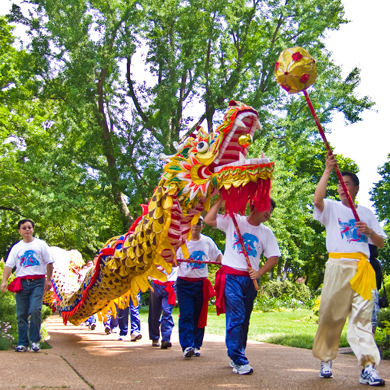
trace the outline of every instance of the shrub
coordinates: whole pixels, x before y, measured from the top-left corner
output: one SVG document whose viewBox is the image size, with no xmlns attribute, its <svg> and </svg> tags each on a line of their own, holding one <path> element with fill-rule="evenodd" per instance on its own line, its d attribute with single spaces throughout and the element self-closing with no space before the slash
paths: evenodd
<svg viewBox="0 0 390 390">
<path fill-rule="evenodd" d="M 281 281 L 270 281 L 263 286 L 263 293 L 270 297 L 283 299 L 287 300 L 292 299 L 303 302 L 306 305 L 312 297 L 312 294 L 310 288 L 304 284 L 295 283 L 288 280 Z"/>
<path fill-rule="evenodd" d="M 390 307 L 379 310 L 381 311 L 378 314 L 378 328 L 383 330 L 385 337 L 383 338 L 376 337 L 376 340 L 381 353 L 383 359 L 390 359 L 390 337 L 389 339 L 390 333 Z M 378 330 L 376 334 L 377 337 Z"/>
<path fill-rule="evenodd" d="M 280 282 L 276 281 L 270 281 L 261 287 L 261 294 L 258 295 L 254 303 L 254 309 L 265 312 L 270 311 L 282 311 L 288 309 L 293 309 L 306 308 L 311 309 L 315 301 L 311 298 L 312 294 L 309 287 L 286 280 Z"/>
<path fill-rule="evenodd" d="M 17 330 L 16 307 L 16 303 L 15 298 L 13 293 L 6 291 L 4 294 L 0 291 L 0 350 L 6 350 L 16 343 L 17 337 Z M 0 280 L 2 280 L 4 268 L 4 263 L 0 263 Z"/>
</svg>

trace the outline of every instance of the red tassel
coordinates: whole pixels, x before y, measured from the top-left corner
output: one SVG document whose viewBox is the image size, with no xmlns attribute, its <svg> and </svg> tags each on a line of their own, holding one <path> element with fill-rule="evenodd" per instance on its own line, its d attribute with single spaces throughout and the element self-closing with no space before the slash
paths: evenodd
<svg viewBox="0 0 390 390">
<path fill-rule="evenodd" d="M 225 213 L 231 215 L 239 213 L 245 215 L 247 203 L 255 206 L 258 211 L 261 212 L 268 210 L 270 206 L 270 180 L 265 180 L 261 179 L 256 182 L 251 182 L 243 186 L 236 188 L 232 186 L 227 191 L 225 188 L 221 188 L 220 192 L 225 202 Z"/>
</svg>

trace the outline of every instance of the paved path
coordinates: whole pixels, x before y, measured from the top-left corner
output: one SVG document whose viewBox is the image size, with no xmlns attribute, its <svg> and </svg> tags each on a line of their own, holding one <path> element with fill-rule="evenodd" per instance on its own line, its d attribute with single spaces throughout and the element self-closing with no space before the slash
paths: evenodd
<svg viewBox="0 0 390 390">
<path fill-rule="evenodd" d="M 52 349 L 38 352 L 18 353 L 11 351 L 0 351 L 0 389 L 24 389 L 53 388 L 85 390 L 164 389 L 194 390 L 209 389 L 308 389 L 320 390 L 327 389 L 364 389 L 369 387 L 358 384 L 360 372 L 355 356 L 340 354 L 334 364 L 334 379 L 322 379 L 318 377 L 319 362 L 312 357 L 311 351 L 256 342 L 248 342 L 247 355 L 255 372 L 251 375 L 242 376 L 232 373 L 227 355 L 223 336 L 206 335 L 201 357 L 197 358 L 184 359 L 178 341 L 177 330 L 172 334 L 173 347 L 167 351 L 152 347 L 147 335 L 147 325 L 142 323 L 143 339 L 135 343 L 129 341 L 119 341 L 117 333 L 106 336 L 100 323 L 94 332 L 85 327 L 72 325 L 64 326 L 59 316 L 53 316 L 47 320 Z M 385 361 L 380 364 L 379 373 L 390 383 L 390 361 Z"/>
</svg>

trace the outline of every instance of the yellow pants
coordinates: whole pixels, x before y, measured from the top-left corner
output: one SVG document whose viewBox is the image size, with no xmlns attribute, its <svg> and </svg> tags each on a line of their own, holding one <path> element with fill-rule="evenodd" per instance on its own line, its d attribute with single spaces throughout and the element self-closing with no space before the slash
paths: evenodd
<svg viewBox="0 0 390 390">
<path fill-rule="evenodd" d="M 341 333 L 347 317 L 349 317 L 347 337 L 348 342 L 358 360 L 359 365 L 363 367 L 370 362 L 375 366 L 379 364 L 380 360 L 380 356 L 372 331 L 371 319 L 374 303 L 374 290 L 372 290 L 372 296 L 371 300 L 365 300 L 351 288 L 350 281 L 352 277 L 356 274 L 358 261 L 349 261 L 330 258 L 326 264 L 325 277 L 322 292 L 319 313 L 319 325 L 315 338 L 313 348 L 313 355 L 323 361 L 334 360 L 337 355 Z"/>
</svg>

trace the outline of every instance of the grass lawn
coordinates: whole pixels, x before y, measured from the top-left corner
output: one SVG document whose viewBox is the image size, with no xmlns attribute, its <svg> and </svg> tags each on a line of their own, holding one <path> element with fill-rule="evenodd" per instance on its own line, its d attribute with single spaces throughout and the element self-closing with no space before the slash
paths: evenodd
<svg viewBox="0 0 390 390">
<path fill-rule="evenodd" d="M 311 310 L 298 309 L 296 310 L 288 310 L 281 312 L 253 312 L 251 316 L 248 339 L 252 340 L 303 348 L 312 349 L 315 334 L 317 329 L 317 324 L 310 318 L 313 314 Z M 217 316 L 215 311 L 215 307 L 211 306 L 209 310 L 206 332 L 210 334 L 221 335 L 225 335 L 225 315 Z M 147 322 L 148 318 L 148 307 L 142 307 L 140 311 L 141 321 Z M 340 347 L 348 347 L 349 345 L 346 339 L 346 327 L 345 325 L 341 338 Z M 178 325 L 178 318 L 179 310 L 175 307 L 173 315 L 175 325 Z"/>
</svg>

